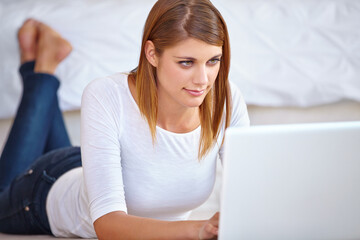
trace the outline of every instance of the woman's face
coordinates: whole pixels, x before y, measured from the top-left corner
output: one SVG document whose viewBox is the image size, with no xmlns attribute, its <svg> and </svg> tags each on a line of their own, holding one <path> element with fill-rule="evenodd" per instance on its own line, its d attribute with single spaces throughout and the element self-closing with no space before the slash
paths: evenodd
<svg viewBox="0 0 360 240">
<path fill-rule="evenodd" d="M 156 57 L 157 85 L 159 106 L 164 105 L 174 108 L 190 108 L 199 107 L 203 101 L 206 95 L 212 87 L 218 74 L 220 66 L 220 62 L 222 54 L 222 47 L 211 45 L 199 40 L 193 38 L 189 38 L 172 47 L 165 49 L 161 55 Z"/>
</svg>

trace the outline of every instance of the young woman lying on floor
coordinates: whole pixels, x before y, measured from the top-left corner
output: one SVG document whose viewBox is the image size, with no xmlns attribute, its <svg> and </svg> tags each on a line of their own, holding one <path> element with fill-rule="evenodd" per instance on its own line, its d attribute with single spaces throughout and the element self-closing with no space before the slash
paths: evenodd
<svg viewBox="0 0 360 240">
<path fill-rule="evenodd" d="M 57 237 L 73 237 L 109 239 L 215 239 L 218 233 L 219 212 L 208 220 L 188 221 L 191 210 L 201 205 L 209 196 L 215 182 L 216 159 L 221 156 L 225 129 L 231 126 L 249 126 L 249 121 L 246 106 L 239 90 L 228 81 L 230 58 L 229 38 L 225 21 L 209 0 L 159 0 L 152 8 L 145 24 L 138 67 L 129 73 L 117 74 L 92 81 L 83 92 L 81 111 L 81 148 L 71 146 L 58 105 L 57 90 L 61 82 L 53 75 L 59 63 L 69 55 L 72 49 L 71 45 L 50 27 L 33 19 L 26 21 L 18 32 L 21 61 L 20 71 L 23 81 L 23 95 L 11 130 L 0 160 L 0 231 L 5 233 L 28 234 L 51 234 Z"/>
</svg>

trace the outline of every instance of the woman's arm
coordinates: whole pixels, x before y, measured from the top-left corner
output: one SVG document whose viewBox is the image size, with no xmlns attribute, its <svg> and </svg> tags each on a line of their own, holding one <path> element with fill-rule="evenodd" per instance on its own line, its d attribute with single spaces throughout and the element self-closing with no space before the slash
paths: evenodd
<svg viewBox="0 0 360 240">
<path fill-rule="evenodd" d="M 99 240 L 106 239 L 158 239 L 156 240 L 165 239 L 193 239 L 197 240 L 202 239 L 212 239 L 217 237 L 218 229 L 219 213 L 216 213 L 213 217 L 208 220 L 194 221 L 176 221 L 172 222 L 168 221 L 162 221 L 153 219 L 130 216 L 123 212 L 118 211 L 116 212 L 112 212 L 101 217 L 94 222 L 94 227 Z"/>
</svg>

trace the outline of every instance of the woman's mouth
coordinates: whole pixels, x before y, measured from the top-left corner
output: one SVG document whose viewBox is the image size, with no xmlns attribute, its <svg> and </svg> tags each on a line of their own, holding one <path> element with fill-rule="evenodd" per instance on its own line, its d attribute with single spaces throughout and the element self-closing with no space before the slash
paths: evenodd
<svg viewBox="0 0 360 240">
<path fill-rule="evenodd" d="M 197 90 L 185 89 L 190 95 L 195 96 L 200 96 L 206 91 L 204 90 Z"/>
</svg>

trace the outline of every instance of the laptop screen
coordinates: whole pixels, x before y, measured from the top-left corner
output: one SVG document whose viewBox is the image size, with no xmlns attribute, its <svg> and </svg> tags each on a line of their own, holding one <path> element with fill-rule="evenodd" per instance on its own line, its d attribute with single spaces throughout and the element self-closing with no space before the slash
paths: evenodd
<svg viewBox="0 0 360 240">
<path fill-rule="evenodd" d="M 219 239 L 348 239 L 360 239 L 360 122 L 339 122 L 337 123 L 324 123 L 258 126 L 245 129 L 237 128 L 229 128 L 226 133 L 222 192 L 221 199 Z"/>
</svg>

